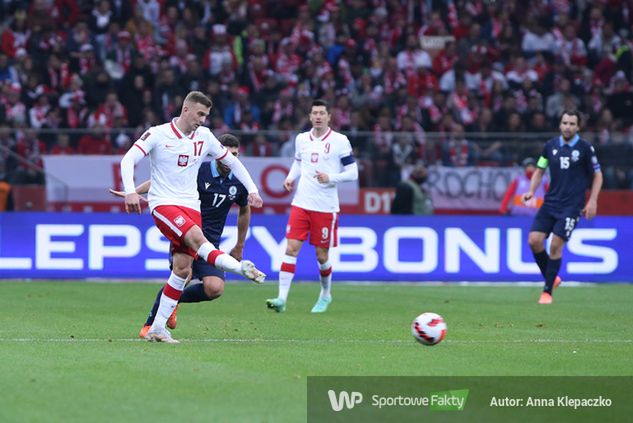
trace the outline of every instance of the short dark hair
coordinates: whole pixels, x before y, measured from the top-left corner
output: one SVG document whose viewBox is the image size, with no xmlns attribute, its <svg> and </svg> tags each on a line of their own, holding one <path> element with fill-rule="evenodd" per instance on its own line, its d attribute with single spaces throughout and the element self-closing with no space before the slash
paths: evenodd
<svg viewBox="0 0 633 423">
<path fill-rule="evenodd" d="M 311 105 L 311 109 L 316 106 L 321 106 L 325 107 L 327 112 L 329 113 L 330 112 L 329 107 L 329 105 L 327 101 L 322 99 L 314 99 Z"/>
<path fill-rule="evenodd" d="M 559 121 L 559 125 L 564 115 L 572 116 L 576 116 L 578 125 L 579 127 L 582 119 L 581 114 L 578 110 L 572 109 L 569 110 L 565 110 L 560 114 Z"/>
<path fill-rule="evenodd" d="M 208 96 L 203 93 L 199 91 L 190 91 L 184 99 L 184 103 L 190 102 L 191 103 L 197 103 L 209 108 L 212 108 L 213 104 L 212 100 Z"/>
<path fill-rule="evenodd" d="M 240 146 L 240 142 L 238 138 L 234 135 L 229 133 L 226 133 L 219 136 L 218 139 L 224 147 L 235 147 L 239 148 Z"/>
</svg>

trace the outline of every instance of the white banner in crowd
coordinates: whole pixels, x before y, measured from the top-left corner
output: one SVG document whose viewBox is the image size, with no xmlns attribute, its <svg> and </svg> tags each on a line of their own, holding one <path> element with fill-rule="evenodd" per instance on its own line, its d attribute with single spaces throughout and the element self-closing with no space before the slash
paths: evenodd
<svg viewBox="0 0 633 423">
<path fill-rule="evenodd" d="M 47 173 L 47 201 L 52 202 L 112 202 L 113 198 L 108 192 L 108 188 L 122 189 L 120 174 L 120 164 L 121 156 L 85 156 L 45 155 L 44 160 L 44 166 Z M 240 157 L 259 189 L 265 204 L 289 204 L 294 193 L 288 193 L 282 186 L 293 159 L 277 157 L 264 158 Z M 341 204 L 356 204 L 358 200 L 358 181 L 341 184 L 339 188 L 339 196 Z M 135 181 L 138 184 L 150 178 L 149 159 L 143 159 L 137 166 L 135 173 Z"/>
<path fill-rule="evenodd" d="M 497 210 L 507 188 L 514 178 L 523 171 L 520 167 L 505 168 L 499 167 L 451 167 L 431 166 L 429 170 L 428 180 L 425 186 L 431 194 L 435 209 L 493 210 Z"/>
</svg>

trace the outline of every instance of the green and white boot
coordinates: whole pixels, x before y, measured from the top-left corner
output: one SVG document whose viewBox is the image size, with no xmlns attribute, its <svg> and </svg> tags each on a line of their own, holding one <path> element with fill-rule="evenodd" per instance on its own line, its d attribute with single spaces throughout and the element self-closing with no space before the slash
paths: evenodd
<svg viewBox="0 0 633 423">
<path fill-rule="evenodd" d="M 286 309 L 286 301 L 281 298 L 275 298 L 273 299 L 268 299 L 266 300 L 266 304 L 269 309 L 272 309 L 279 313 L 285 311 Z"/>
<path fill-rule="evenodd" d="M 323 313 L 328 310 L 327 309 L 329 305 L 332 301 L 332 297 L 330 296 L 326 296 L 328 297 L 320 297 L 314 306 L 311 311 L 313 313 Z"/>
</svg>

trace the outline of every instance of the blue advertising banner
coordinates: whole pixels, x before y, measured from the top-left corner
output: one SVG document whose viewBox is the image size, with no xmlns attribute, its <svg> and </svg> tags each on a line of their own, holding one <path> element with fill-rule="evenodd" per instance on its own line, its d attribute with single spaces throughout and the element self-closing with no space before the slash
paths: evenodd
<svg viewBox="0 0 633 423">
<path fill-rule="evenodd" d="M 527 236 L 532 218 L 510 217 L 439 216 L 422 217 L 345 215 L 340 218 L 339 247 L 330 251 L 336 280 L 389 281 L 537 281 L 542 278 L 527 246 Z M 1 213 L 0 218 L 0 278 L 166 278 L 169 273 L 167 257 L 168 242 L 155 227 L 150 216 L 102 213 Z M 633 234 L 633 217 L 599 217 L 591 221 L 581 220 L 564 252 L 561 276 L 566 280 L 593 282 L 633 282 L 633 250 L 630 245 Z M 272 280 L 276 279 L 285 249 L 286 215 L 253 215 L 243 257 L 253 260 Z M 306 243 L 298 260 L 296 280 L 318 280 L 318 270 L 314 248 Z M 221 248 L 228 252 L 234 244 L 236 237 L 235 216 L 230 216 L 224 234 Z"/>
</svg>

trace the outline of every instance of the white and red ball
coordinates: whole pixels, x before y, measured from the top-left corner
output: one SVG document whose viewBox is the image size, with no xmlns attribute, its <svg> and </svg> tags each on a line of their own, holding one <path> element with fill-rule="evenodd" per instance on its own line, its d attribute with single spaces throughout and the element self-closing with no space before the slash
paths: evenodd
<svg viewBox="0 0 633 423">
<path fill-rule="evenodd" d="M 414 338 L 422 344 L 430 346 L 435 345 L 442 341 L 446 335 L 447 326 L 442 316 L 435 313 L 427 312 L 416 317 L 411 324 L 411 331 Z"/>
</svg>

